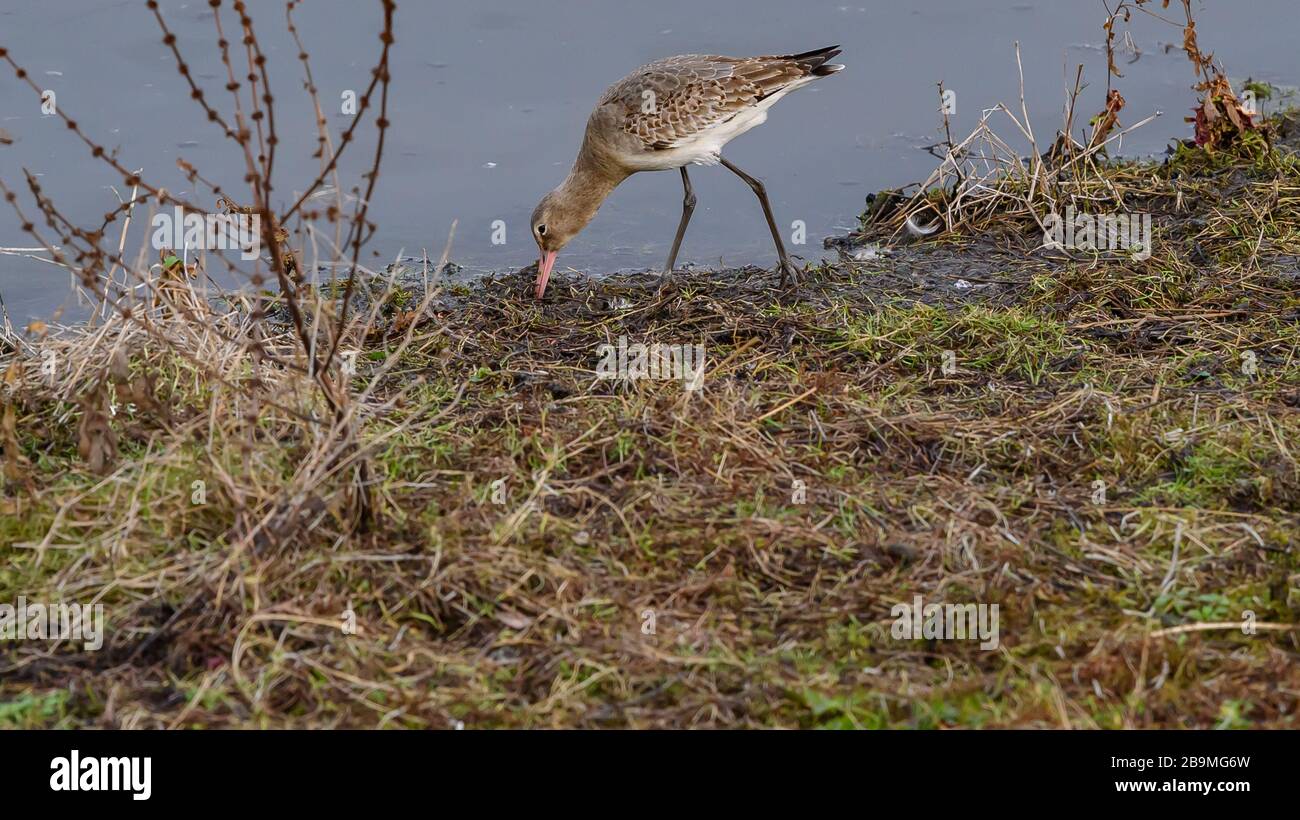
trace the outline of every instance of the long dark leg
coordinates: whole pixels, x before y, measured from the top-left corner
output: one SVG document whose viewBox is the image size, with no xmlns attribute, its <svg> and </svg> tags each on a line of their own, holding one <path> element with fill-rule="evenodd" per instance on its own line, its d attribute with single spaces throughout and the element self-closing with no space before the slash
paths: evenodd
<svg viewBox="0 0 1300 820">
<path fill-rule="evenodd" d="M 664 271 L 665 276 L 671 275 L 686 229 L 694 210 L 697 200 L 685 166 L 680 168 L 685 193 L 683 204 L 683 212 L 670 253 Z"/>
<path fill-rule="evenodd" d="M 754 192 L 760 201 L 767 222 L 778 253 L 781 282 L 783 286 L 787 283 L 787 278 L 795 275 L 796 271 L 787 254 L 773 215 L 769 200 L 763 183 L 745 172 L 724 158 L 720 158 L 721 164 L 745 181 Z"/>
</svg>

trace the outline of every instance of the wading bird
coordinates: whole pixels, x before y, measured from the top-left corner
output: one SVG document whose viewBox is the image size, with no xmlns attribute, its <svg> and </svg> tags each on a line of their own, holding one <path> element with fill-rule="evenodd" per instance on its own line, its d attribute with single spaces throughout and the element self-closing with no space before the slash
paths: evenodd
<svg viewBox="0 0 1300 820">
<path fill-rule="evenodd" d="M 663 273 L 670 275 L 696 200 L 686 166 L 721 164 L 741 178 L 758 196 L 777 251 L 782 285 L 796 272 L 782 241 L 763 184 L 721 156 L 722 148 L 731 140 L 765 121 L 769 107 L 788 93 L 845 67 L 827 62 L 841 52 L 837 45 L 801 54 L 739 58 L 721 56 L 685 55 L 667 58 L 641 67 L 606 90 L 589 118 L 582 146 L 567 178 L 540 201 L 531 218 L 532 231 L 540 252 L 535 294 L 541 300 L 559 251 L 590 222 L 605 199 L 626 178 L 635 172 L 680 169 L 685 192 L 682 217 Z"/>
</svg>

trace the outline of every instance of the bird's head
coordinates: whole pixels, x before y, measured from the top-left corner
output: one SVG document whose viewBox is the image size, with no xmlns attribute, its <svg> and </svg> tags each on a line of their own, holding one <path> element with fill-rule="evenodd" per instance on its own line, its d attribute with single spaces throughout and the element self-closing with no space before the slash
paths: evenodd
<svg viewBox="0 0 1300 820">
<path fill-rule="evenodd" d="M 577 206 L 560 188 L 549 193 L 539 202 L 531 217 L 531 230 L 540 252 L 535 293 L 537 299 L 542 298 L 557 255 L 590 221 L 594 214 L 594 210 Z"/>
</svg>

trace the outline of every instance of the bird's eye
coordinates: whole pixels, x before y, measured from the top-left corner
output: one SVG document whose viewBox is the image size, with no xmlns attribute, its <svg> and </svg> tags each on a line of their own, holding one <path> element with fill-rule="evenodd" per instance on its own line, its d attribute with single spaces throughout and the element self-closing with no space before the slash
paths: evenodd
<svg viewBox="0 0 1300 820">
<path fill-rule="evenodd" d="M 536 231 L 539 236 L 544 236 L 547 230 L 547 226 L 544 224 L 537 226 Z"/>
</svg>

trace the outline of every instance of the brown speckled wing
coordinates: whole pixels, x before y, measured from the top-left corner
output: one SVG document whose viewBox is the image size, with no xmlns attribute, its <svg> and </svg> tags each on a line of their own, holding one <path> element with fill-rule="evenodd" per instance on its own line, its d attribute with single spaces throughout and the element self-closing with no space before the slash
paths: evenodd
<svg viewBox="0 0 1300 820">
<path fill-rule="evenodd" d="M 660 150 L 671 148 L 732 117 L 811 72 L 810 67 L 791 58 L 771 56 L 746 58 L 700 55 L 684 55 L 665 59 L 643 66 L 608 89 L 600 101 L 601 105 L 614 104 L 622 108 L 622 130 L 640 139 L 646 150 Z"/>
</svg>

